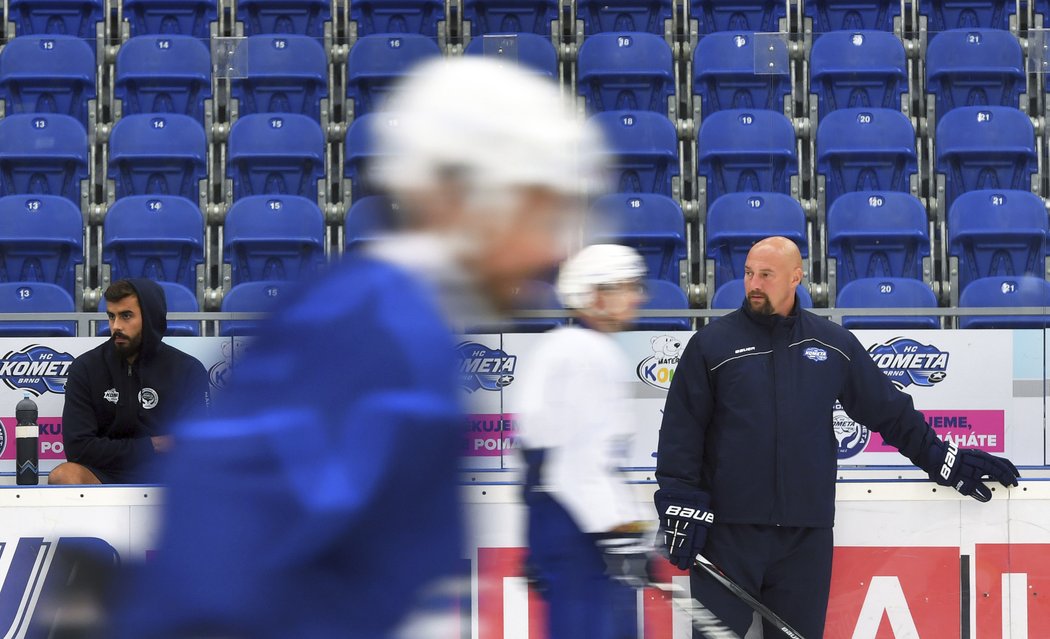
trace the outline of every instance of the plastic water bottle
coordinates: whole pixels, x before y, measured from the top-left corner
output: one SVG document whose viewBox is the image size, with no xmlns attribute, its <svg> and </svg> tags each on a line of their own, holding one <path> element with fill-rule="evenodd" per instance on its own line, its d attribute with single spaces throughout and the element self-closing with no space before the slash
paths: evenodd
<svg viewBox="0 0 1050 639">
<path fill-rule="evenodd" d="M 30 394 L 26 392 L 23 399 L 16 405 L 16 468 L 18 485 L 35 485 L 39 483 L 38 469 L 39 433 L 37 404 L 30 398 Z"/>
</svg>

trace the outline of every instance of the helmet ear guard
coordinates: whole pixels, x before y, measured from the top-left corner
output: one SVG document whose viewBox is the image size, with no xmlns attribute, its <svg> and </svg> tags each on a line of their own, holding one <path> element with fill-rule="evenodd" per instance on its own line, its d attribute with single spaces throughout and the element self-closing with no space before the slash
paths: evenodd
<svg viewBox="0 0 1050 639">
<path fill-rule="evenodd" d="M 646 275 L 646 266 L 640 255 L 633 248 L 614 244 L 598 244 L 585 247 L 562 265 L 556 284 L 556 289 L 558 296 L 565 307 L 575 309 L 591 309 L 596 301 L 598 288 L 604 285 L 614 285 L 643 279 Z"/>
</svg>

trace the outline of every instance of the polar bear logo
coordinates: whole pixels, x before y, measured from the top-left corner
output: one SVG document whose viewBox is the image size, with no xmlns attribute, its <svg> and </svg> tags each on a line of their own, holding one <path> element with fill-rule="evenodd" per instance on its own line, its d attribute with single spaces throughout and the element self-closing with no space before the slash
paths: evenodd
<svg viewBox="0 0 1050 639">
<path fill-rule="evenodd" d="M 680 340 L 670 335 L 659 335 L 651 338 L 651 346 L 653 351 L 658 358 L 666 358 L 679 357 L 682 349 L 682 344 Z"/>
</svg>

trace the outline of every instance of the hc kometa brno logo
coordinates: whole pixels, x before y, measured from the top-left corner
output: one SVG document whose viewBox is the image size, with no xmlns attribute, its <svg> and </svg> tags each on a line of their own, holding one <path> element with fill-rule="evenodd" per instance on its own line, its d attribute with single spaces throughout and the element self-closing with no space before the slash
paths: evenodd
<svg viewBox="0 0 1050 639">
<path fill-rule="evenodd" d="M 469 394 L 479 389 L 490 391 L 498 391 L 513 382 L 516 365 L 516 356 L 509 355 L 501 349 L 491 349 L 484 345 L 476 342 L 463 342 L 457 346 L 457 354 L 459 358 L 459 370 L 460 384 Z"/>
<path fill-rule="evenodd" d="M 840 403 L 836 401 L 833 409 L 832 422 L 834 435 L 838 444 L 837 455 L 839 460 L 850 458 L 864 451 L 870 438 L 870 431 L 863 425 L 856 422 L 848 416 Z"/>
<path fill-rule="evenodd" d="M 14 390 L 25 390 L 39 396 L 47 392 L 64 394 L 69 369 L 75 357 L 71 354 L 57 351 L 49 347 L 40 345 L 29 345 L 21 350 L 9 352 L 0 359 L 0 377 L 6 386 Z"/>
<path fill-rule="evenodd" d="M 922 344 L 911 338 L 897 337 L 884 343 L 871 346 L 868 351 L 876 365 L 889 377 L 898 388 L 903 389 L 908 386 L 930 387 L 944 380 L 949 359 L 949 353 L 941 350 L 933 345 Z"/>
</svg>

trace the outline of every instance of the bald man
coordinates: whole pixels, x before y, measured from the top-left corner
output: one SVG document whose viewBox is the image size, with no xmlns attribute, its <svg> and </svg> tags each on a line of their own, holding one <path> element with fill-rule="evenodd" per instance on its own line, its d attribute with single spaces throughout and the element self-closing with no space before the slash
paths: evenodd
<svg viewBox="0 0 1050 639">
<path fill-rule="evenodd" d="M 986 477 L 1016 487 L 1019 474 L 1011 462 L 976 450 L 961 450 L 938 439 L 908 395 L 898 390 L 878 368 L 858 340 L 841 326 L 801 309 L 795 292 L 802 279 L 802 260 L 795 243 L 775 236 L 754 244 L 746 259 L 744 280 L 746 295 L 741 308 L 711 323 L 691 339 L 682 356 L 667 397 L 658 448 L 656 504 L 670 562 L 688 570 L 700 552 L 808 639 L 823 637 L 831 573 L 837 456 L 831 413 L 837 400 L 852 419 L 874 430 L 938 483 L 985 502 L 992 494 L 981 480 Z M 715 582 L 694 570 L 691 575 L 693 595 L 742 637 L 752 622 L 752 610 Z M 779 631 L 766 624 L 765 639 L 777 637 Z"/>
</svg>

